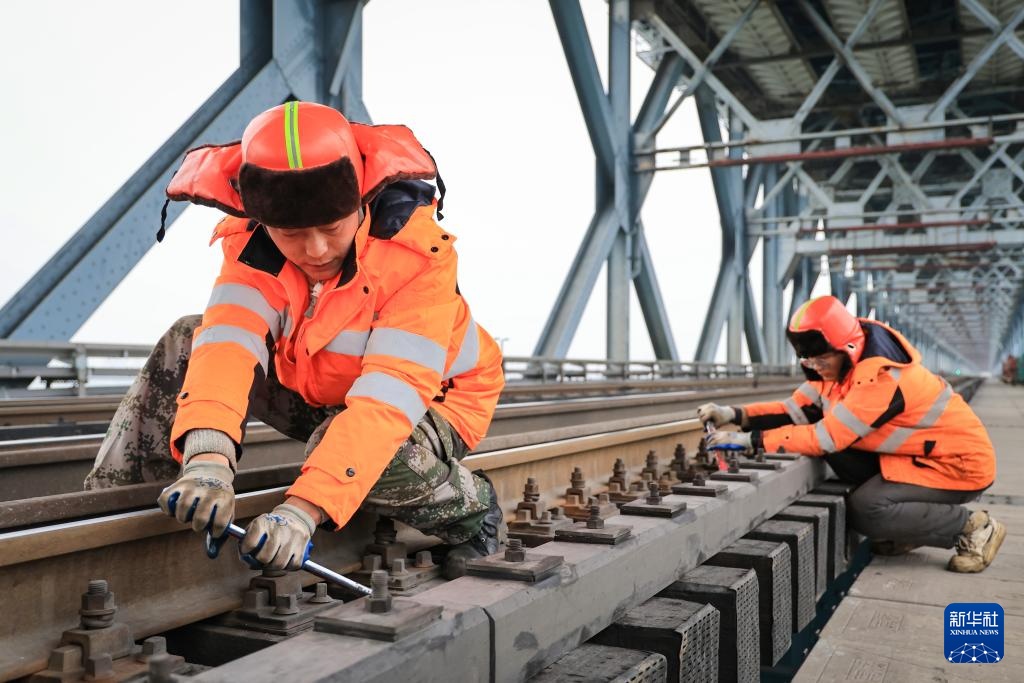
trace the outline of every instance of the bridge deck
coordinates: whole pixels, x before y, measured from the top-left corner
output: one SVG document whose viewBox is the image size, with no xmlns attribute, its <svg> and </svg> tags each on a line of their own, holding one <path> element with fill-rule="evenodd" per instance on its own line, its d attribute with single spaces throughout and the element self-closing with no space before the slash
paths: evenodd
<svg viewBox="0 0 1024 683">
<path fill-rule="evenodd" d="M 997 481 L 973 508 L 982 506 L 1008 526 L 1008 535 L 996 560 L 983 574 L 957 575 L 944 570 L 951 551 L 933 548 L 919 549 L 904 557 L 875 557 L 852 586 L 794 680 L 798 683 L 833 681 L 867 681 L 909 683 L 921 681 L 1024 681 L 1024 663 L 1019 654 L 1024 651 L 1024 495 L 1024 462 L 1019 455 L 1020 444 L 1024 443 L 1024 387 L 1011 387 L 991 380 L 980 389 L 971 404 L 988 428 L 999 458 Z M 998 664 L 978 666 L 947 663 L 943 657 L 943 622 L 945 605 L 955 602 L 998 602 L 1006 613 L 1005 638 L 1006 659 Z"/>
</svg>

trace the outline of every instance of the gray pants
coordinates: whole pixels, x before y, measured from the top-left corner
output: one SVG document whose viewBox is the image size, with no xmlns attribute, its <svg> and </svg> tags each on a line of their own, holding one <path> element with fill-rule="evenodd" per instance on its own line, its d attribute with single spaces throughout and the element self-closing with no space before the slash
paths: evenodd
<svg viewBox="0 0 1024 683">
<path fill-rule="evenodd" d="M 945 490 L 887 481 L 881 476 L 878 453 L 849 450 L 826 455 L 826 461 L 841 480 L 859 485 L 848 498 L 848 522 L 852 528 L 873 540 L 885 540 L 931 547 L 952 548 L 971 513 L 962 504 L 978 499 L 983 490 L 973 491 Z"/>
</svg>

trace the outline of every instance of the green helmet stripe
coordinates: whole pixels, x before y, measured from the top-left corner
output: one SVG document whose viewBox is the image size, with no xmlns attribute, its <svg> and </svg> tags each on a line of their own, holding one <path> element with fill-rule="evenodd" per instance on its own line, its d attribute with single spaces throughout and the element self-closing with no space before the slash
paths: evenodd
<svg viewBox="0 0 1024 683">
<path fill-rule="evenodd" d="M 302 168 L 302 161 L 299 141 L 298 124 L 298 102 L 294 101 L 285 104 L 284 113 L 285 140 L 289 169 Z"/>
</svg>

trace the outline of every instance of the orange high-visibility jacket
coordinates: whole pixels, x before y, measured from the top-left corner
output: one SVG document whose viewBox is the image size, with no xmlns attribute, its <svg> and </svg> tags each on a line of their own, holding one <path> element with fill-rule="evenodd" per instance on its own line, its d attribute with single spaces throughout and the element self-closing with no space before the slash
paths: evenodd
<svg viewBox="0 0 1024 683">
<path fill-rule="evenodd" d="M 874 320 L 858 319 L 869 335 L 889 333 L 904 348 L 910 362 L 899 362 L 883 356 L 863 357 L 841 382 L 806 381 L 785 401 L 748 404 L 742 408 L 748 427 L 759 431 L 766 452 L 779 449 L 814 456 L 851 449 L 880 453 L 881 476 L 888 481 L 948 490 L 980 490 L 992 484 L 995 474 L 995 453 L 984 426 L 959 394 L 955 393 L 948 383 L 922 366 L 920 353 L 898 332 Z"/>
<path fill-rule="evenodd" d="M 218 225 L 213 238 L 222 240 L 224 261 L 201 325 L 195 333 L 192 353 L 171 436 L 173 454 L 180 462 L 183 437 L 190 428 L 217 428 L 241 444 L 252 384 L 258 373 L 266 375 L 271 358 L 280 383 L 300 393 L 312 406 L 345 406 L 303 466 L 302 474 L 287 492 L 320 506 L 339 527 L 347 522 L 430 405 L 447 419 L 472 449 L 484 437 L 504 383 L 501 354 L 493 338 L 471 318 L 469 307 L 457 289 L 455 237 L 435 224 L 432 187 L 418 181 L 401 181 L 390 187 L 369 208 L 340 274 L 325 284 L 312 310 L 310 286 L 298 267 L 284 258 L 262 226 L 245 218 L 228 217 Z"/>
</svg>

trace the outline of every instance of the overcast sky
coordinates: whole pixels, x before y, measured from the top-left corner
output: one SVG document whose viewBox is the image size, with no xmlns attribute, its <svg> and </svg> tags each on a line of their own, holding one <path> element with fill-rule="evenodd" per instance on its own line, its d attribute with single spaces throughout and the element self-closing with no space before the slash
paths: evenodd
<svg viewBox="0 0 1024 683">
<path fill-rule="evenodd" d="M 482 0 L 372 0 L 364 14 L 364 100 L 375 123 L 405 123 L 434 154 L 448 188 L 443 226 L 459 237 L 460 285 L 478 321 L 496 337 L 504 337 L 507 355 L 530 355 L 591 217 L 594 204 L 594 156 L 547 2 Z M 238 6 L 225 0 L 59 2 L 6 3 L 0 13 L 0 80 L 8 96 L 0 112 L 6 159 L 0 216 L 6 246 L 0 277 L 0 301 L 5 301 L 68 239 L 237 66 Z M 163 244 L 155 246 L 75 336 L 75 340 L 151 344 L 176 317 L 204 309 L 222 252 L 206 246 L 219 212 L 193 206 L 174 225 Z M 721 229 L 707 170 L 663 172 L 656 178 L 642 215 L 680 355 L 692 359 L 718 267 Z M 603 276 L 568 355 L 593 358 L 605 356 Z M 683 106 L 659 136 L 659 146 L 700 143 L 700 132 L 692 101 Z M 599 67 L 606 68 L 607 4 L 602 0 L 582 1 Z M 634 295 L 630 355 L 637 360 L 653 356 Z M 637 111 L 653 75 L 648 66 L 633 58 L 633 111 Z M 760 291 L 759 266 L 754 266 L 755 290 Z"/>
</svg>

